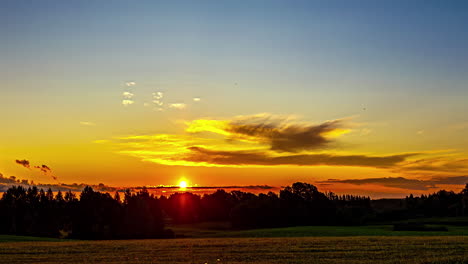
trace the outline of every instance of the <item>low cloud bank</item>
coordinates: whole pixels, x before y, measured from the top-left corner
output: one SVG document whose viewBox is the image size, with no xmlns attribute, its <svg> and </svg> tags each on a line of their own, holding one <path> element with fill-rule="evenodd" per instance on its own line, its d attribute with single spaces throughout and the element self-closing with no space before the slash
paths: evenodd
<svg viewBox="0 0 468 264">
<path fill-rule="evenodd" d="M 468 176 L 439 176 L 426 180 L 410 179 L 402 177 L 388 177 L 376 178 L 354 179 L 330 179 L 326 181 L 320 181 L 317 183 L 324 184 L 332 184 L 341 183 L 357 185 L 373 184 L 388 187 L 399 188 L 403 189 L 416 190 L 427 190 L 436 188 L 440 185 L 462 185 L 468 184 Z"/>
</svg>

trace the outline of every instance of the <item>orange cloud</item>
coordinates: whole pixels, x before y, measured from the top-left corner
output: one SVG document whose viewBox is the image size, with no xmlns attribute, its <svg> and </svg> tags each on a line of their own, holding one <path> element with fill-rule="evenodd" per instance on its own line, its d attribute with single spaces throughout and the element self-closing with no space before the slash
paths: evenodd
<svg viewBox="0 0 468 264">
<path fill-rule="evenodd" d="M 231 120 L 197 120 L 187 123 L 188 127 L 186 131 L 191 133 L 202 132 L 211 132 L 226 136 L 232 140 L 250 141 L 269 145 L 271 150 L 279 152 L 294 152 L 307 151 L 327 147 L 332 141 L 332 139 L 340 136 L 351 131 L 342 127 L 344 126 L 344 120 L 338 120 L 328 121 L 318 125 L 306 123 L 293 122 L 292 117 L 277 116 L 265 113 L 256 115 L 238 117 Z"/>
<path fill-rule="evenodd" d="M 426 180 L 410 179 L 402 177 L 391 177 L 375 178 L 353 179 L 330 179 L 326 181 L 320 181 L 317 183 L 326 184 L 330 184 L 343 183 L 357 185 L 367 185 L 371 184 L 383 186 L 388 187 L 405 189 L 416 190 L 428 190 L 433 188 L 437 188 L 438 185 L 464 185 L 468 183 L 468 176 L 446 176 L 442 177 L 434 177 L 430 179 Z"/>
</svg>

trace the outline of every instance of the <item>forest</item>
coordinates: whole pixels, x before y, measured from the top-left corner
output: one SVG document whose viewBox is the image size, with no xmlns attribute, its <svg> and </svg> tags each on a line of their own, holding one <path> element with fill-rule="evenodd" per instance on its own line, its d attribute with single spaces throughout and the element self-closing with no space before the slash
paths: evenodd
<svg viewBox="0 0 468 264">
<path fill-rule="evenodd" d="M 442 190 L 432 194 L 415 197 L 411 195 L 398 201 L 398 208 L 388 207 L 376 207 L 374 201 L 367 197 L 320 192 L 313 184 L 297 182 L 282 189 L 279 193 L 256 194 L 239 191 L 227 192 L 221 189 L 202 196 L 187 192 L 175 193 L 167 197 L 151 195 L 145 187 L 135 193 L 129 190 L 114 194 L 98 192 L 87 185 L 78 197 L 72 191 L 55 193 L 50 189 L 45 191 L 36 187 L 25 188 L 20 186 L 13 186 L 5 191 L 0 201 L 0 233 L 5 234 L 82 239 L 171 238 L 176 236 L 172 230 L 167 228 L 168 224 L 188 224 L 219 221 L 229 222 L 233 229 L 242 229 L 299 226 L 322 225 L 363 225 L 386 221 L 425 217 L 468 216 L 468 185 L 459 193 Z"/>
</svg>

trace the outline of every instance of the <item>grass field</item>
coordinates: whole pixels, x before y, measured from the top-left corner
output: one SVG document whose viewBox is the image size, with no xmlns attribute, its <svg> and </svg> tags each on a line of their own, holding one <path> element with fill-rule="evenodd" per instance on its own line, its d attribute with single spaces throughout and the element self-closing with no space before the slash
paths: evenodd
<svg viewBox="0 0 468 264">
<path fill-rule="evenodd" d="M 170 227 L 180 236 L 186 238 L 158 240 L 75 241 L 45 238 L 0 235 L 0 259 L 0 263 L 201 263 L 262 263 L 410 263 L 443 263 L 447 264 L 468 263 L 468 227 L 452 223 L 453 219 L 430 219 L 423 222 L 430 224 L 446 223 L 447 232 L 419 231 L 393 231 L 391 225 L 349 226 L 312 226 L 266 229 L 244 230 L 231 230 L 227 223 L 203 223 L 192 225 L 179 225 Z"/>
<path fill-rule="evenodd" d="M 244 230 L 232 230 L 227 226 L 221 223 L 203 223 L 192 225 L 179 225 L 170 227 L 175 232 L 178 237 L 199 238 L 234 237 L 324 237 L 363 236 L 468 236 L 468 227 L 460 225 L 444 225 L 449 230 L 436 232 L 432 231 L 393 231 L 393 225 L 379 225 L 357 226 L 307 226 L 280 228 Z M 439 224 L 437 221 L 435 224 Z"/>
<path fill-rule="evenodd" d="M 256 263 L 260 264 L 275 263 L 420 263 L 468 263 L 468 237 L 376 237 L 334 237 L 272 238 L 209 238 L 187 239 L 149 240 L 92 241 L 50 242 L 26 242 L 2 243 L 0 249 L 0 263 L 176 263 L 190 263 L 194 264 L 215 263 Z"/>
<path fill-rule="evenodd" d="M 65 240 L 55 238 L 39 237 L 22 236 L 6 235 L 0 235 L 0 242 L 16 242 L 35 241 L 44 241 L 57 242 L 61 242 Z"/>
</svg>

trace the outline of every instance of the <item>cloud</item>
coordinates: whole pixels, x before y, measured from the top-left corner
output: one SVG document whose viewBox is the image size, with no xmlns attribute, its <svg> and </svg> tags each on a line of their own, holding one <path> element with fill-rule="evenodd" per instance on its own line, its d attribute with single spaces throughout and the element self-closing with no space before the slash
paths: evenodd
<svg viewBox="0 0 468 264">
<path fill-rule="evenodd" d="M 122 94 L 125 99 L 132 99 L 134 96 L 134 94 L 130 92 L 126 91 L 124 92 L 122 93 L 124 94 Z"/>
<path fill-rule="evenodd" d="M 162 93 L 164 92 L 155 92 L 153 93 L 152 94 L 154 99 L 158 99 L 156 100 L 162 99 L 164 94 Z"/>
<path fill-rule="evenodd" d="M 28 180 L 24 180 L 18 179 L 14 176 L 6 177 L 5 178 L 1 172 L 0 174 L 0 188 L 3 184 L 4 185 L 9 185 L 9 186 L 21 184 L 29 184 Z M 3 191 L 1 188 L 0 189 L 0 192 Z"/>
<path fill-rule="evenodd" d="M 153 100 L 151 101 L 155 104 L 159 106 L 162 106 L 164 104 L 162 100 L 163 96 L 164 96 L 163 92 L 156 92 L 152 93 Z"/>
<path fill-rule="evenodd" d="M 26 168 L 30 168 L 30 162 L 27 160 L 15 160 L 16 163 Z"/>
<path fill-rule="evenodd" d="M 200 102 L 201 100 L 201 98 L 197 97 L 193 98 L 193 101 L 196 102 Z"/>
<path fill-rule="evenodd" d="M 122 104 L 125 106 L 127 106 L 135 103 L 134 102 L 133 100 L 125 99 L 123 101 L 122 99 Z"/>
<path fill-rule="evenodd" d="M 136 85 L 136 82 L 132 81 L 127 81 L 129 82 L 125 82 L 125 86 L 130 87 L 132 87 Z"/>
<path fill-rule="evenodd" d="M 227 136 L 230 140 L 240 140 L 251 141 L 270 145 L 270 149 L 279 152 L 296 152 L 313 150 L 327 147 L 333 142 L 333 138 L 337 137 L 350 131 L 350 129 L 344 128 L 344 120 L 341 119 L 329 121 L 316 125 L 308 123 L 292 122 L 294 117 L 289 117 L 277 116 L 269 114 L 260 114 L 251 116 L 241 116 L 229 121 L 211 120 L 196 120 L 189 123 L 186 131 L 193 133 L 207 131 Z"/>
<path fill-rule="evenodd" d="M 189 166 L 214 166 L 219 167 L 260 166 L 348 166 L 393 169 L 406 162 L 408 158 L 422 154 L 420 153 L 407 153 L 375 156 L 360 154 L 351 154 L 345 155 L 334 152 L 327 153 L 310 151 L 330 143 L 334 137 L 346 132 L 344 121 L 340 120 L 329 121 L 316 125 L 295 121 L 295 117 L 287 116 L 275 116 L 268 114 L 260 114 L 253 116 L 239 116 L 230 120 L 218 120 L 202 119 L 186 122 L 188 135 L 172 135 L 166 134 L 144 135 L 135 135 L 115 138 L 103 143 L 115 146 L 118 153 L 136 157 L 142 160 L 166 165 Z M 202 132 L 211 132 L 208 135 Z"/>
<path fill-rule="evenodd" d="M 419 153 L 407 153 L 395 155 L 379 156 L 354 155 L 318 154 L 309 153 L 305 154 L 279 154 L 271 151 L 248 143 L 232 143 L 217 139 L 178 135 L 159 134 L 157 135 L 145 135 L 121 137 L 105 144 L 111 144 L 120 148 L 119 153 L 139 158 L 143 160 L 166 165 L 191 166 L 223 167 L 270 166 L 279 166 L 283 165 L 292 166 L 352 166 L 361 167 L 392 168 L 405 161 L 408 157 L 416 155 Z"/>
<path fill-rule="evenodd" d="M 186 104 L 182 103 L 173 103 L 168 105 L 170 106 L 168 107 L 181 110 L 186 108 Z"/>
<path fill-rule="evenodd" d="M 79 122 L 80 125 L 87 126 L 95 126 L 96 124 L 92 122 L 84 121 Z"/>
<path fill-rule="evenodd" d="M 13 186 L 21 186 L 25 188 L 32 187 L 34 186 L 40 189 L 46 190 L 50 188 L 54 191 L 72 191 L 76 192 L 81 191 L 87 186 L 91 186 L 95 190 L 99 191 L 106 192 L 122 191 L 122 189 L 105 185 L 101 183 L 96 185 L 83 183 L 77 184 L 78 183 L 66 184 L 62 183 L 46 184 L 39 183 L 35 184 L 32 180 L 30 182 L 26 179 L 17 179 L 15 176 L 5 177 L 0 173 L 0 192 L 5 192 L 9 188 Z"/>
<path fill-rule="evenodd" d="M 339 183 L 343 183 L 357 185 L 374 184 L 383 186 L 388 187 L 405 189 L 416 190 L 428 190 L 432 188 L 437 188 L 437 185 L 465 185 L 468 181 L 468 176 L 447 176 L 443 177 L 434 177 L 428 180 L 409 179 L 402 177 L 390 177 L 376 178 L 354 179 L 330 179 L 326 181 L 320 181 L 317 183 L 334 184 Z"/>
<path fill-rule="evenodd" d="M 117 153 L 136 157 L 142 160 L 165 165 L 184 166 L 231 167 L 282 166 L 346 166 L 378 168 L 403 175 L 417 174 L 421 176 L 431 177 L 442 174 L 455 176 L 468 175 L 468 159 L 454 159 L 453 154 L 440 154 L 448 151 L 431 151 L 385 154 L 374 155 L 359 153 L 337 151 L 332 149 L 337 143 L 336 138 L 345 133 L 355 126 L 346 119 L 338 119 L 316 124 L 301 122 L 294 116 L 281 116 L 264 113 L 255 115 L 241 116 L 223 120 L 207 119 L 200 119 L 184 122 L 186 134 L 166 134 L 132 135 L 110 139 L 102 143 L 112 145 Z M 438 157 L 434 155 L 447 155 L 444 157 Z"/>
<path fill-rule="evenodd" d="M 199 147 L 190 147 L 191 152 L 185 159 L 192 162 L 212 164 L 223 165 L 256 165 L 267 166 L 286 165 L 309 166 L 318 166 L 322 165 L 331 166 L 350 166 L 367 167 L 386 168 L 394 166 L 409 157 L 418 153 L 411 153 L 395 155 L 385 156 L 346 155 L 320 154 L 299 154 L 276 156 L 269 155 L 265 152 L 239 151 L 220 151 L 210 150 Z"/>
<path fill-rule="evenodd" d="M 464 173 L 468 173 L 468 158 L 440 157 L 432 157 L 428 158 L 413 160 L 402 163 L 400 167 L 394 170 L 398 172 L 409 171 L 417 171 L 444 172 L 448 172 L 452 173 L 455 172 Z"/>
<path fill-rule="evenodd" d="M 91 187 L 96 191 L 112 193 L 113 192 L 122 192 L 128 189 L 135 191 L 142 190 L 143 186 L 112 187 L 102 183 L 97 184 L 75 183 L 61 183 L 49 184 L 35 183 L 26 179 L 19 179 L 14 176 L 4 177 L 2 173 L 0 173 L 0 192 L 4 192 L 9 188 L 13 186 L 21 186 L 25 188 L 33 187 L 34 186 L 40 189 L 46 190 L 50 188 L 53 192 L 60 191 L 65 191 L 80 192 L 87 186 Z M 225 185 L 221 186 L 193 186 L 189 187 L 191 191 L 197 192 L 202 191 L 214 191 L 218 189 L 233 189 L 248 190 L 267 191 L 267 190 L 274 191 L 279 188 L 267 185 L 248 185 L 244 186 L 240 185 Z M 169 194 L 172 190 L 175 192 L 179 191 L 180 186 L 145 186 L 146 189 L 150 191 L 164 190 L 164 194 Z"/>
<path fill-rule="evenodd" d="M 190 186 L 189 189 L 194 190 L 208 190 L 229 189 L 241 189 L 260 190 L 266 190 L 275 189 L 278 187 L 275 187 L 267 185 L 244 185 L 246 186 L 240 185 L 223 185 L 219 186 Z M 160 189 L 180 189 L 180 186 L 176 185 L 172 185 L 174 186 L 161 186 L 149 187 L 145 187 L 147 190 Z M 136 187 L 133 189 L 142 189 L 143 187 Z"/>
<path fill-rule="evenodd" d="M 15 164 L 16 163 L 26 168 L 31 169 L 36 169 L 38 170 L 45 175 L 47 175 L 51 177 L 55 180 L 57 181 L 58 180 L 57 177 L 52 174 L 52 172 L 51 168 L 46 165 L 34 166 L 31 168 L 30 162 L 27 160 L 15 160 Z"/>
<path fill-rule="evenodd" d="M 43 172 L 43 173 L 47 173 L 51 172 L 51 170 L 48 166 L 44 165 L 40 165 L 42 166 L 34 166 L 34 168 L 36 168 Z"/>
</svg>

